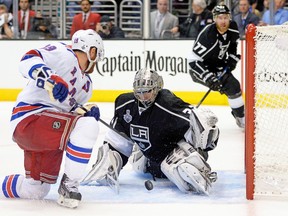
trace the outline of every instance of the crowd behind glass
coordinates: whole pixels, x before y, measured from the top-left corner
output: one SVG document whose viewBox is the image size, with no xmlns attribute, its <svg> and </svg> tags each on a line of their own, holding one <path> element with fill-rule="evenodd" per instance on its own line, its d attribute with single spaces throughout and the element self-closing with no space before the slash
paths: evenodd
<svg viewBox="0 0 288 216">
<path fill-rule="evenodd" d="M 99 33 L 103 39 L 191 39 L 195 39 L 200 31 L 207 25 L 213 22 L 213 18 L 212 11 L 216 4 L 225 4 L 231 9 L 231 18 L 237 23 L 241 39 L 245 39 L 245 31 L 248 24 L 252 23 L 259 26 L 272 25 L 279 25 L 288 21 L 288 13 L 286 0 L 232 0 L 228 1 L 218 0 L 151 0 L 147 9 L 143 0 L 96 0 L 92 1 L 84 0 L 51 1 L 23 0 L 0 0 L 0 39 L 70 39 L 74 32 L 80 29 L 93 29 Z M 17 9 L 12 5 L 16 2 Z M 144 32 L 148 29 L 148 35 Z M 149 25 L 144 24 L 149 21 Z"/>
</svg>

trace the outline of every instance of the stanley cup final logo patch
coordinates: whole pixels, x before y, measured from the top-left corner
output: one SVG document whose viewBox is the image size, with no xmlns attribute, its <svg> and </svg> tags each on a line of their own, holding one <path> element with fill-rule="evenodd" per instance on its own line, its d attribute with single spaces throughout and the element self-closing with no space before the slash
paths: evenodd
<svg viewBox="0 0 288 216">
<path fill-rule="evenodd" d="M 124 119 L 126 123 L 130 123 L 132 120 L 132 116 L 130 114 L 130 110 L 126 110 L 126 114 L 124 114 L 123 119 Z"/>
</svg>

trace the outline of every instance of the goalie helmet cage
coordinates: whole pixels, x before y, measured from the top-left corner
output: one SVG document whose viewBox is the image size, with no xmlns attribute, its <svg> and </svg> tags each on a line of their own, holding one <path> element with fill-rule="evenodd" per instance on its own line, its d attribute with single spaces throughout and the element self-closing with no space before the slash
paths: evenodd
<svg viewBox="0 0 288 216">
<path fill-rule="evenodd" d="M 279 25 L 259 27 L 251 24 L 247 27 L 246 38 L 246 64 L 245 109 L 246 122 L 245 135 L 245 158 L 246 180 L 246 195 L 247 199 L 288 199 L 288 85 L 288 25 Z"/>
</svg>

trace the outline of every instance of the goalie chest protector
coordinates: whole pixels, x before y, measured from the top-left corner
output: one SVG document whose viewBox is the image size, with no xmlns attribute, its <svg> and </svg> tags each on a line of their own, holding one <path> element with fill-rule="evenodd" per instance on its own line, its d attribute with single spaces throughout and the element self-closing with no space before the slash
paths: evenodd
<svg viewBox="0 0 288 216">
<path fill-rule="evenodd" d="M 117 120 L 115 127 L 119 132 L 123 132 L 137 143 L 146 157 L 155 162 L 160 162 L 177 146 L 177 142 L 184 138 L 185 133 L 189 130 L 190 124 L 189 116 L 191 112 L 192 106 L 179 98 L 167 89 L 164 89 L 159 92 L 153 105 L 147 109 L 141 112 L 141 102 L 138 107 L 138 102 L 135 98 L 133 93 L 128 93 L 120 95 L 116 100 L 115 116 Z"/>
</svg>

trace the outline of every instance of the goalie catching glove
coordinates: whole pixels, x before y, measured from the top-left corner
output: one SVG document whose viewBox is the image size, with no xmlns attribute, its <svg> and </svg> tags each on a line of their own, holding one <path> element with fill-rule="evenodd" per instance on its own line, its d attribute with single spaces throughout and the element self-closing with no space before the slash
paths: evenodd
<svg viewBox="0 0 288 216">
<path fill-rule="evenodd" d="M 46 66 L 42 66 L 42 67 L 36 69 L 32 72 L 32 76 L 36 81 L 36 86 L 47 90 L 52 101 L 53 100 L 58 100 L 61 104 L 67 98 L 68 94 L 68 85 L 61 77 L 57 75 L 52 73 L 51 69 Z"/>
</svg>

